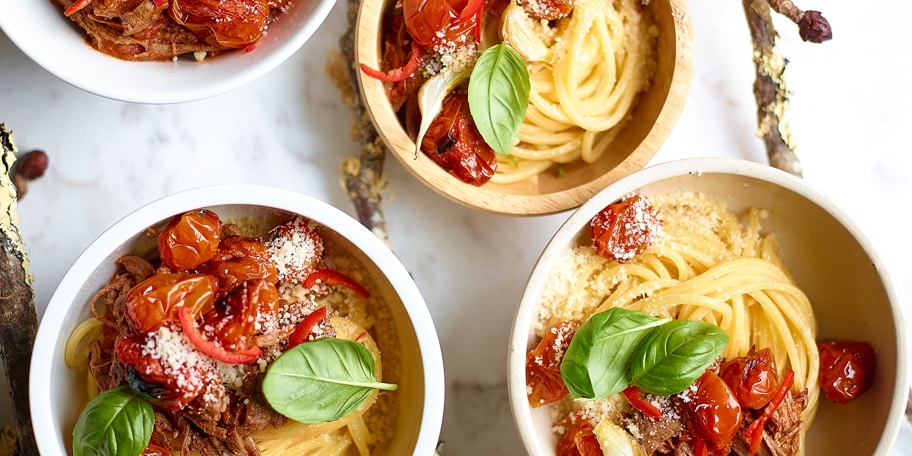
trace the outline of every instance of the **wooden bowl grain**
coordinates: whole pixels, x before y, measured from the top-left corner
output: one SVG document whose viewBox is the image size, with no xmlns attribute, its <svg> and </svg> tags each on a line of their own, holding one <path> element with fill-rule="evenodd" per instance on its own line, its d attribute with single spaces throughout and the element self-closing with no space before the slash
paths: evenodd
<svg viewBox="0 0 912 456">
<path fill-rule="evenodd" d="M 576 208 L 609 184 L 645 166 L 664 142 L 682 111 L 688 91 L 693 70 L 693 31 L 688 7 L 685 0 L 652 0 L 649 5 L 659 30 L 657 49 L 657 65 L 655 77 L 649 89 L 640 95 L 629 122 L 610 145 L 612 152 L 604 154 L 593 164 L 579 162 L 561 166 L 561 173 L 548 171 L 531 180 L 510 184 L 487 183 L 479 188 L 462 182 L 448 173 L 423 154 L 415 155 L 415 145 L 402 126 L 390 104 L 382 82 L 358 72 L 358 81 L 363 101 L 379 134 L 398 161 L 418 179 L 441 195 L 466 206 L 494 213 L 513 215 L 543 215 Z M 356 23 L 356 63 L 380 69 L 382 18 L 395 0 L 363 0 Z"/>
</svg>

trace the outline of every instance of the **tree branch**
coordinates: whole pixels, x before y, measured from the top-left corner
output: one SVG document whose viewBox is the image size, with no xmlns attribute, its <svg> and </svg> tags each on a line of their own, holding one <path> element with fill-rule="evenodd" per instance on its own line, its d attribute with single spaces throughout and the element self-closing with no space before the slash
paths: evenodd
<svg viewBox="0 0 912 456">
<path fill-rule="evenodd" d="M 820 43 L 832 39 L 832 31 L 829 22 L 822 15 L 819 11 L 804 11 L 799 8 L 790 0 L 769 0 L 770 6 L 777 12 L 788 18 L 799 27 L 799 36 L 805 41 Z"/>
<path fill-rule="evenodd" d="M 772 23 L 770 12 L 770 4 L 765 0 L 742 0 L 751 35 L 754 51 L 755 75 L 754 92 L 757 103 L 758 129 L 757 135 L 763 140 L 770 165 L 800 177 L 802 176 L 802 168 L 793 146 L 788 128 L 789 108 L 788 90 L 784 78 L 787 61 L 777 50 L 778 35 Z"/>
<path fill-rule="evenodd" d="M 342 162 L 343 185 L 354 205 L 359 221 L 387 244 L 389 244 L 388 232 L 381 205 L 382 193 L 386 186 L 383 168 L 386 155 L 386 147 L 373 125 L 361 98 L 357 82 L 357 68 L 351 56 L 356 55 L 355 42 L 356 20 L 360 4 L 360 0 L 348 0 L 348 28 L 339 41 L 340 53 L 331 54 L 326 68 L 331 78 L 342 93 L 343 99 L 354 112 L 355 122 L 352 134 L 354 138 L 362 147 L 360 157 L 350 157 Z"/>
<path fill-rule="evenodd" d="M 21 455 L 39 455 L 32 427 L 29 400 L 29 371 L 31 356 L 38 324 L 31 278 L 27 271 L 28 260 L 18 228 L 18 217 L 16 209 L 17 193 L 10 173 L 16 161 L 16 149 L 9 131 L 0 123 L 0 205 L 0 349 L 5 367 L 18 434 L 18 450 Z"/>
</svg>

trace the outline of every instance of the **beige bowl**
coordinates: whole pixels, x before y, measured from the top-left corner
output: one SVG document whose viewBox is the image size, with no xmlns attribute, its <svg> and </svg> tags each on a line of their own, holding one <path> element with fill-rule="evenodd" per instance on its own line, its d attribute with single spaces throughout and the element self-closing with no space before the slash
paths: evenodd
<svg viewBox="0 0 912 456">
<path fill-rule="evenodd" d="M 531 455 L 554 455 L 555 439 L 546 407 L 531 410 L 526 399 L 525 354 L 537 341 L 532 329 L 539 307 L 539 297 L 556 260 L 569 247 L 589 240 L 589 221 L 606 205 L 635 190 L 647 195 L 685 191 L 702 192 L 734 212 L 752 207 L 766 208 L 770 215 L 762 221 L 763 228 L 777 237 L 785 264 L 812 303 L 818 326 L 817 339 L 860 340 L 872 344 L 878 358 L 874 385 L 867 393 L 848 405 L 838 405 L 822 397 L 815 417 L 808 431 L 806 455 L 888 455 L 902 422 L 907 396 L 907 341 L 898 292 L 873 248 L 856 226 L 828 197 L 798 178 L 764 165 L 735 159 L 691 159 L 651 166 L 610 185 L 578 209 L 554 235 L 534 267 L 515 317 L 509 344 L 509 394 L 516 425 L 526 447 Z"/>
<path fill-rule="evenodd" d="M 133 249 L 148 227 L 162 227 L 172 216 L 197 208 L 207 207 L 227 219 L 249 217 L 284 220 L 295 215 L 307 217 L 323 226 L 323 239 L 362 264 L 375 283 L 378 293 L 386 302 L 395 325 L 401 355 L 398 420 L 393 424 L 395 431 L 389 454 L 434 454 L 442 424 L 444 389 L 443 365 L 437 334 L 424 300 L 409 274 L 390 250 L 375 236 L 355 220 L 334 207 L 303 195 L 275 188 L 245 185 L 205 187 L 174 194 L 144 206 L 119 221 L 92 243 L 80 256 L 65 275 L 52 297 L 39 327 L 31 363 L 30 380 L 30 398 L 32 421 L 36 424 L 35 435 L 42 455 L 70 455 L 73 426 L 86 397 L 85 374 L 68 367 L 63 359 L 67 337 L 78 324 L 90 316 L 87 304 L 92 296 L 108 282 L 115 270 L 114 260 Z"/>
<path fill-rule="evenodd" d="M 415 144 L 405 131 L 392 109 L 384 89 L 384 83 L 359 72 L 359 82 L 364 102 L 378 132 L 398 161 L 416 177 L 438 193 L 466 206 L 496 213 L 523 215 L 549 214 L 577 207 L 607 185 L 646 165 L 666 139 L 683 108 L 692 75 L 693 41 L 691 21 L 685 0 L 657 0 L 648 3 L 655 17 L 659 31 L 656 75 L 649 90 L 641 95 L 629 123 L 611 144 L 612 152 L 603 154 L 594 164 L 575 163 L 570 166 L 562 166 L 563 173 L 546 172 L 529 181 L 510 184 L 485 184 L 479 188 L 462 182 L 448 173 L 423 154 L 415 155 Z M 357 22 L 357 63 L 380 69 L 381 24 L 383 13 L 396 1 L 392 0 L 364 0 L 361 5 Z"/>
</svg>

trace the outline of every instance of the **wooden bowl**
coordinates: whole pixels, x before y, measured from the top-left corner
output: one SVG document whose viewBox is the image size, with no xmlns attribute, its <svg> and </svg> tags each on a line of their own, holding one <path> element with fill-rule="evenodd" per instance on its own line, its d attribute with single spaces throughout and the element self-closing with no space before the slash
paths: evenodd
<svg viewBox="0 0 912 456">
<path fill-rule="evenodd" d="M 649 5 L 659 30 L 656 73 L 649 89 L 640 94 L 630 120 L 610 145 L 612 152 L 603 154 L 595 163 L 588 164 L 578 161 L 568 165 L 561 165 L 561 173 L 547 171 L 533 179 L 511 184 L 488 183 L 479 187 L 466 184 L 446 172 L 423 153 L 416 157 L 414 140 L 407 134 L 392 108 L 382 82 L 359 71 L 358 80 L 363 101 L 379 134 L 399 162 L 422 182 L 445 197 L 469 207 L 502 214 L 521 215 L 537 215 L 555 213 L 577 207 L 609 184 L 645 166 L 666 139 L 683 109 L 692 74 L 693 46 L 692 23 L 685 0 L 652 0 Z M 363 0 L 357 20 L 356 46 L 357 64 L 365 64 L 372 68 L 380 68 L 382 21 L 385 13 L 396 0 Z"/>
</svg>

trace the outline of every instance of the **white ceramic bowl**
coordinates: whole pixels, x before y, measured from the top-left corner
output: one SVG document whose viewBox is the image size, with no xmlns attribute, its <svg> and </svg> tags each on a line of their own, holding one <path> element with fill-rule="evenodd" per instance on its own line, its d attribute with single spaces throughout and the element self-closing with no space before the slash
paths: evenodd
<svg viewBox="0 0 912 456">
<path fill-rule="evenodd" d="M 0 0 L 0 27 L 15 44 L 36 63 L 62 80 L 76 87 L 101 96 L 121 101 L 154 104 L 178 103 L 202 99 L 228 92 L 265 74 L 286 60 L 310 38 L 323 22 L 334 5 L 335 0 L 308 0 L 296 1 L 269 26 L 268 33 L 261 38 L 250 53 L 243 50 L 229 52 L 203 63 L 181 58 L 179 62 L 136 62 L 126 61 L 101 53 L 88 44 L 85 32 L 63 14 L 62 7 L 52 1 Z"/>
<path fill-rule="evenodd" d="M 873 346 L 877 357 L 876 381 L 868 392 L 849 405 L 837 405 L 821 396 L 817 413 L 807 433 L 807 455 L 856 454 L 887 456 L 903 421 L 907 395 L 907 342 L 898 293 L 878 256 L 855 224 L 827 196 L 798 178 L 765 165 L 736 159 L 689 159 L 652 166 L 632 174 L 610 185 L 574 212 L 551 239 L 534 267 L 515 317 L 509 343 L 509 395 L 516 425 L 530 455 L 554 455 L 555 442 L 546 406 L 533 410 L 528 406 L 525 377 L 525 355 L 538 342 L 532 329 L 539 307 L 539 298 L 548 276 L 561 253 L 578 242 L 588 242 L 590 221 L 602 208 L 634 190 L 649 195 L 683 191 L 702 192 L 734 212 L 751 207 L 766 208 L 770 215 L 761 222 L 764 230 L 776 236 L 787 267 L 812 303 L 818 326 L 817 339 L 864 340 Z"/>
<path fill-rule="evenodd" d="M 268 216 L 295 214 L 310 218 L 325 227 L 324 238 L 363 264 L 386 302 L 395 321 L 401 350 L 400 407 L 396 432 L 390 447 L 390 454 L 433 454 L 439 438 L 443 415 L 444 379 L 441 351 L 434 325 L 422 296 L 406 270 L 392 252 L 372 233 L 346 214 L 327 204 L 303 195 L 284 190 L 260 186 L 233 185 L 205 187 L 178 193 L 153 202 L 131 213 L 107 230 L 82 253 L 65 275 L 52 297 L 39 327 L 31 363 L 30 396 L 32 420 L 35 425 L 35 436 L 42 454 L 67 455 L 74 424 L 85 396 L 85 377 L 64 364 L 64 351 L 67 338 L 76 325 L 90 316 L 87 302 L 113 276 L 115 259 L 130 251 L 139 235 L 152 226 L 161 226 L 173 216 L 195 208 L 210 208 L 223 217 Z"/>
</svg>

